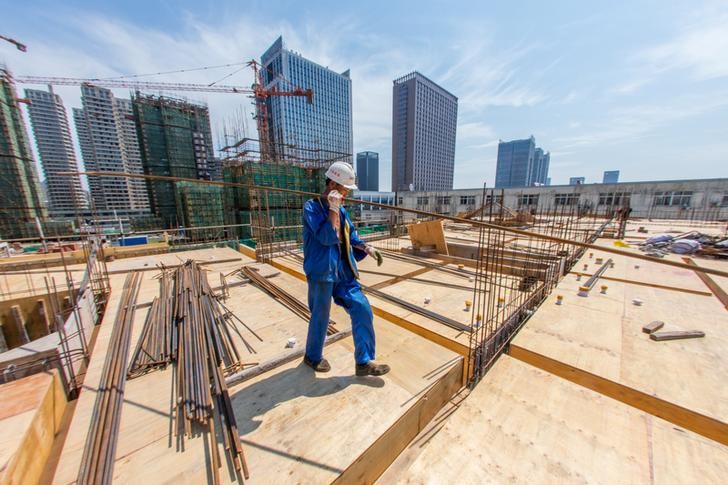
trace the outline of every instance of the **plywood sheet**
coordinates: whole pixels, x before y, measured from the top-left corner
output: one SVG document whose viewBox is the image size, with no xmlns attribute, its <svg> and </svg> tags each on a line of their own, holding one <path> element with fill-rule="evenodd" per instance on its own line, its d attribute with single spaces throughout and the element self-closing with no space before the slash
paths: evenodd
<svg viewBox="0 0 728 485">
<path fill-rule="evenodd" d="M 487 376 L 446 420 L 446 424 L 428 440 L 416 440 L 400 459 L 408 462 L 402 467 L 392 466 L 393 473 L 384 475 L 378 483 L 575 483 L 719 483 L 728 472 L 728 448 L 684 430 L 676 429 L 668 423 L 506 356 L 502 356 Z"/>
<path fill-rule="evenodd" d="M 688 409 L 728 423 L 728 388 L 722 384 L 728 372 L 728 315 L 717 300 L 709 297 L 609 281 L 606 296 L 594 290 L 588 298 L 577 296 L 579 284 L 574 276 L 570 275 L 563 279 L 513 341 L 516 345 Z M 653 342 L 641 330 L 642 326 L 654 320 L 665 321 L 664 330 L 703 330 L 707 338 L 681 341 Z M 669 268 L 655 267 L 650 269 L 650 276 L 659 280 L 662 274 L 666 280 L 682 281 Z M 556 295 L 564 295 L 563 305 L 555 305 Z M 643 300 L 642 306 L 634 306 L 633 299 Z"/>
<path fill-rule="evenodd" d="M 414 248 L 418 248 L 424 246 L 435 246 L 437 252 L 445 255 L 449 254 L 441 220 L 434 220 L 436 221 L 420 222 L 406 226 Z"/>
</svg>

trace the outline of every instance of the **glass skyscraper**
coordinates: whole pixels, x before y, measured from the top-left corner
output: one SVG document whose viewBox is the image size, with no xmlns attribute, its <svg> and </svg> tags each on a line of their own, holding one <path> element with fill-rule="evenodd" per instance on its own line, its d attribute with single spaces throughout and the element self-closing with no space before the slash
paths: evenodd
<svg viewBox="0 0 728 485">
<path fill-rule="evenodd" d="M 499 188 L 516 187 L 525 187 L 537 185 L 547 185 L 550 160 L 550 153 L 536 147 L 535 139 L 532 135 L 530 138 L 505 142 L 499 142 L 498 151 L 495 187 Z"/>
<path fill-rule="evenodd" d="M 274 158 L 305 166 L 321 166 L 337 160 L 352 163 L 353 140 L 352 127 L 352 86 L 349 71 L 337 73 L 303 57 L 299 54 L 285 48 L 280 36 L 261 57 L 263 83 L 267 89 L 275 87 L 282 91 L 291 90 L 294 86 L 313 90 L 313 103 L 309 104 L 304 97 L 269 96 L 267 100 L 271 151 Z"/>
<path fill-rule="evenodd" d="M 379 154 L 375 152 L 367 151 L 358 153 L 357 154 L 356 172 L 358 189 L 361 191 L 373 191 L 375 192 L 379 190 L 379 174 L 378 170 L 379 166 Z"/>
<path fill-rule="evenodd" d="M 418 72 L 413 72 L 393 81 L 392 166 L 392 191 L 423 190 L 449 190 L 453 188 L 454 165 L 458 102 L 457 97 Z"/>
<path fill-rule="evenodd" d="M 620 171 L 618 170 L 614 170 L 616 171 L 604 171 L 603 176 L 603 182 L 601 182 L 605 184 L 610 183 L 618 183 L 619 179 Z"/>
</svg>

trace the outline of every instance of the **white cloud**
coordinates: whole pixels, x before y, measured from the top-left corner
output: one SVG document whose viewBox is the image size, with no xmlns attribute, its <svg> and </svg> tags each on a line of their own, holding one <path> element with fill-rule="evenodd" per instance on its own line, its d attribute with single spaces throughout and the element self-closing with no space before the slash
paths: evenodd
<svg viewBox="0 0 728 485">
<path fill-rule="evenodd" d="M 491 126 L 479 121 L 475 122 L 461 122 L 457 125 L 457 135 L 458 139 L 465 140 L 477 139 L 492 138 L 495 136 L 494 131 Z"/>
<path fill-rule="evenodd" d="M 675 99 L 668 103 L 656 105 L 637 105 L 626 107 L 614 108 L 606 114 L 603 121 L 584 129 L 581 134 L 566 137 L 554 138 L 555 149 L 562 150 L 573 148 L 580 148 L 625 142 L 649 136 L 663 128 L 684 120 L 713 111 L 724 109 L 728 104 L 728 92 L 719 94 L 713 93 L 701 95 L 690 95 Z"/>
<path fill-rule="evenodd" d="M 684 71 L 693 82 L 728 77 L 728 11 L 723 4 L 719 10 L 709 9 L 696 9 L 671 39 L 637 50 L 631 58 L 633 77 L 611 88 L 609 92 L 616 94 L 632 94 L 668 75 L 672 76 L 674 71 Z"/>
</svg>

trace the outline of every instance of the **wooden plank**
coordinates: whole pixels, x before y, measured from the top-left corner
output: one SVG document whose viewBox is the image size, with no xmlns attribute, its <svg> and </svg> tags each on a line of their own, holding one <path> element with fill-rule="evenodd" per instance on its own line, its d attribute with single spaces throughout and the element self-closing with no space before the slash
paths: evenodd
<svg viewBox="0 0 728 485">
<path fill-rule="evenodd" d="M 463 371 L 463 363 L 462 359 L 450 369 L 445 377 L 441 378 L 421 395 L 415 404 L 403 415 L 361 455 L 338 476 L 332 483 L 338 485 L 352 483 L 373 483 L 389 466 L 396 458 L 399 453 L 406 447 L 431 420 L 444 405 L 449 400 L 455 395 L 460 388 L 460 377 Z"/>
<path fill-rule="evenodd" d="M 725 445 L 728 445 L 728 424 L 675 404 L 580 369 L 551 358 L 512 344 L 507 353 L 512 357 L 587 388 L 658 417 Z"/>
<path fill-rule="evenodd" d="M 704 272 L 699 269 L 696 269 L 695 271 L 697 275 L 717 298 L 718 298 L 725 308 L 728 311 L 728 293 L 722 288 L 709 276 Z M 700 266 L 696 264 L 692 258 L 688 257 L 684 257 L 683 260 L 686 263 L 697 268 L 700 268 Z"/>
<path fill-rule="evenodd" d="M 435 246 L 437 253 L 448 255 L 448 247 L 445 239 L 442 220 L 433 220 L 435 221 L 421 222 L 411 224 L 407 226 L 408 233 L 414 248 L 418 248 L 424 246 Z"/>
<path fill-rule="evenodd" d="M 408 330 L 430 341 L 440 345 L 461 355 L 466 357 L 470 351 L 469 347 L 461 343 L 448 338 L 440 334 L 419 325 L 405 318 L 393 314 L 383 309 L 376 306 L 372 306 L 373 313 L 383 318 L 388 321 Z"/>
<path fill-rule="evenodd" d="M 705 332 L 700 331 L 691 330 L 693 331 L 666 331 L 651 333 L 649 338 L 656 341 L 677 340 L 682 339 L 701 338 L 705 337 Z"/>
<path fill-rule="evenodd" d="M 414 277 L 418 276 L 432 270 L 432 268 L 427 267 L 423 267 L 416 270 L 410 272 L 406 274 L 397 276 L 376 284 L 368 287 L 374 289 L 380 289 L 408 279 Z"/>
<path fill-rule="evenodd" d="M 658 289 L 662 289 L 681 292 L 703 296 L 713 296 L 713 293 L 690 289 L 653 283 L 613 277 L 601 276 L 600 279 L 605 280 L 649 287 Z M 570 271 L 570 274 L 572 274 L 588 278 L 593 275 L 587 273 Z"/>
<path fill-rule="evenodd" d="M 664 326 L 664 322 L 657 320 L 656 320 L 642 327 L 642 331 L 645 333 L 650 334 L 658 330 Z"/>
</svg>

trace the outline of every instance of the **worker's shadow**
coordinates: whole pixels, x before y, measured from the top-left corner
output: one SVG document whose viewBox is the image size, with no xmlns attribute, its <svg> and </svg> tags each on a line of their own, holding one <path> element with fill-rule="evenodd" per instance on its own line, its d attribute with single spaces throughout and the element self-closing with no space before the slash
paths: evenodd
<svg viewBox="0 0 728 485">
<path fill-rule="evenodd" d="M 283 403 L 300 397 L 311 398 L 318 398 L 336 393 L 352 385 L 364 386 L 380 388 L 386 384 L 382 378 L 370 376 L 365 377 L 347 376 L 322 377 L 326 374 L 317 374 L 309 367 L 301 362 L 298 366 L 275 374 L 246 387 L 239 388 L 231 397 L 231 401 L 234 411 L 240 435 L 244 436 L 258 428 L 266 419 L 268 412 Z M 337 413 L 336 404 L 332 403 L 329 413 Z M 297 415 L 300 410 L 291 411 Z"/>
</svg>

